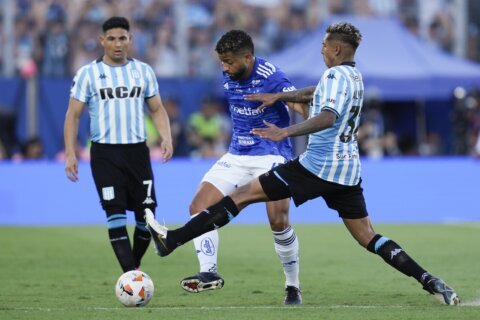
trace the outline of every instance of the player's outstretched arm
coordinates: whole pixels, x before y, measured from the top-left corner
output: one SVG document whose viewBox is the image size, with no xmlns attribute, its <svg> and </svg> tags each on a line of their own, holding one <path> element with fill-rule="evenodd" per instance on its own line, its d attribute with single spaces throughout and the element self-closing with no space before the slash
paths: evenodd
<svg viewBox="0 0 480 320">
<path fill-rule="evenodd" d="M 80 101 L 70 97 L 68 109 L 65 117 L 64 130 L 65 154 L 66 157 L 65 170 L 68 179 L 75 182 L 79 179 L 78 170 L 78 160 L 76 154 L 76 149 L 78 130 L 80 118 L 82 112 L 84 107 L 84 103 Z"/>
<path fill-rule="evenodd" d="M 320 131 L 330 127 L 334 124 L 336 120 L 336 116 L 332 111 L 325 110 L 316 116 L 300 123 L 287 127 L 283 128 L 279 128 L 273 124 L 263 121 L 267 128 L 254 128 L 250 132 L 261 137 L 267 139 L 274 141 L 279 141 L 289 137 L 299 136 L 308 134 Z"/>
<path fill-rule="evenodd" d="M 244 96 L 245 100 L 252 101 L 260 101 L 262 104 L 257 108 L 260 110 L 272 105 L 278 101 L 292 102 L 309 103 L 313 96 L 315 90 L 314 86 L 293 91 L 273 93 L 261 93 L 246 95 Z"/>
<path fill-rule="evenodd" d="M 161 100 L 160 96 L 158 94 L 146 100 L 146 101 L 150 111 L 152 119 L 155 125 L 160 136 L 161 142 L 161 150 L 163 154 L 163 162 L 167 162 L 172 157 L 173 153 L 173 149 L 171 133 L 169 118 Z"/>
</svg>

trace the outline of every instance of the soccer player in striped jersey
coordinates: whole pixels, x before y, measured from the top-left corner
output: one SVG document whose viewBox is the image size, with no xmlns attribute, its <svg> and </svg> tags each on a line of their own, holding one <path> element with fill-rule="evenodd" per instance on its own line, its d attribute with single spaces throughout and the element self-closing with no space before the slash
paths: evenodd
<svg viewBox="0 0 480 320">
<path fill-rule="evenodd" d="M 65 121 L 64 132 L 66 159 L 65 169 L 67 177 L 74 182 L 79 178 L 77 158 L 75 154 L 80 116 L 86 104 L 90 115 L 91 151 L 91 168 L 97 191 L 103 208 L 106 213 L 109 238 L 116 256 L 124 273 L 138 268 L 151 240 L 144 218 L 144 209 L 149 208 L 153 213 L 157 204 L 154 186 L 154 179 L 146 139 L 144 107 L 146 103 L 161 138 L 161 148 L 165 162 L 171 158 L 173 150 L 168 116 L 161 101 L 156 78 L 150 65 L 128 57 L 128 50 L 132 41 L 128 19 L 121 17 L 113 17 L 104 22 L 100 42 L 104 49 L 103 57 L 80 68 L 73 80 L 68 108 Z M 126 210 L 134 211 L 136 224 L 132 248 L 126 226 Z"/>
<path fill-rule="evenodd" d="M 282 129 L 266 120 L 264 128 L 256 128 L 251 131 L 260 137 L 274 141 L 281 141 L 285 138 L 309 134 L 307 149 L 299 158 L 274 168 L 240 188 L 214 205 L 209 207 L 181 228 L 174 230 L 169 230 L 155 222 L 152 214 L 147 214 L 147 224 L 150 230 L 155 232 L 154 241 L 157 247 L 161 246 L 163 255 L 168 255 L 178 246 L 205 232 L 225 225 L 249 204 L 262 201 L 272 201 L 292 197 L 297 206 L 305 202 L 322 196 L 329 207 L 337 211 L 349 231 L 358 243 L 369 251 L 382 257 L 385 262 L 404 274 L 417 280 L 425 290 L 434 295 L 443 303 L 450 305 L 458 304 L 460 300 L 454 290 L 438 278 L 433 276 L 419 265 L 394 241 L 375 232 L 367 212 L 360 176 L 360 162 L 356 137 L 363 101 L 363 84 L 362 75 L 355 67 L 354 56 L 362 37 L 358 29 L 349 23 L 339 23 L 328 26 L 323 42 L 322 53 L 327 68 L 314 91 L 308 120 Z M 261 109 L 279 100 L 288 101 L 305 101 L 312 97 L 312 87 L 297 91 L 273 94 L 264 93 L 252 95 L 246 98 L 262 101 Z"/>
<path fill-rule="evenodd" d="M 243 95 L 260 92 L 269 92 L 273 93 L 294 90 L 293 86 L 284 73 L 268 61 L 254 55 L 254 45 L 250 36 L 242 30 L 231 30 L 223 35 L 217 43 L 215 50 L 223 67 L 223 86 L 231 115 L 233 132 L 228 152 L 218 160 L 204 176 L 190 205 L 190 213 L 192 217 L 207 207 L 219 201 L 239 187 L 277 165 L 284 163 L 292 158 L 292 146 L 288 139 L 277 142 L 262 139 L 252 134 L 250 130 L 261 125 L 264 120 L 274 123 L 281 128 L 290 125 L 288 106 L 303 114 L 302 104 L 289 102 L 289 106 L 280 101 L 272 108 L 258 110 L 259 103 L 254 101 L 246 101 Z M 289 198 L 265 203 L 273 235 L 275 250 L 282 264 L 286 278 L 285 285 L 285 304 L 300 304 L 302 300 L 299 279 L 298 238 L 289 223 Z M 182 288 L 190 293 L 223 288 L 224 280 L 217 272 L 217 260 L 219 244 L 218 230 L 213 230 L 193 240 L 200 266 L 200 272 L 181 281 Z"/>
</svg>

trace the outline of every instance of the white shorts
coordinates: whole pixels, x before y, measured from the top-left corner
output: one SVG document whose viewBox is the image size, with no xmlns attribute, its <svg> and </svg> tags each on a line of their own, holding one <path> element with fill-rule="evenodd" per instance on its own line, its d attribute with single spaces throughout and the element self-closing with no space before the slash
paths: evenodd
<svg viewBox="0 0 480 320">
<path fill-rule="evenodd" d="M 273 168 L 274 167 L 287 161 L 283 156 L 277 155 L 263 155 L 259 156 L 237 155 L 227 153 L 220 158 L 204 176 L 201 182 L 209 182 L 225 195 L 232 193 L 237 188 L 248 183 L 250 181 Z"/>
</svg>

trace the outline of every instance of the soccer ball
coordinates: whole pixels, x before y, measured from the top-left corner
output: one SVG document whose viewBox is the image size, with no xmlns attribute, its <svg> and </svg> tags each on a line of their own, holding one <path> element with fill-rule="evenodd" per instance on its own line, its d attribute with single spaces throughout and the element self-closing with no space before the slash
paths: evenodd
<svg viewBox="0 0 480 320">
<path fill-rule="evenodd" d="M 121 275 L 117 281 L 115 289 L 116 296 L 122 304 L 128 307 L 142 307 L 146 305 L 150 301 L 153 296 L 154 290 L 154 285 L 152 279 L 144 272 L 135 270 L 133 271 L 129 271 Z"/>
</svg>

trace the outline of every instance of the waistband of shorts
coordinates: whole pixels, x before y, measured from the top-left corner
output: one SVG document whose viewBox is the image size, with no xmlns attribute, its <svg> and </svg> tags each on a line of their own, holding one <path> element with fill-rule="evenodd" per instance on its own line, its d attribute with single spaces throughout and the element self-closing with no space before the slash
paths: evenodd
<svg viewBox="0 0 480 320">
<path fill-rule="evenodd" d="M 110 144 L 100 143 L 92 141 L 91 143 L 93 148 L 93 146 L 103 149 L 117 150 L 122 149 L 122 150 L 140 148 L 138 147 L 146 146 L 146 141 L 140 142 L 140 143 L 120 144 Z"/>
</svg>

